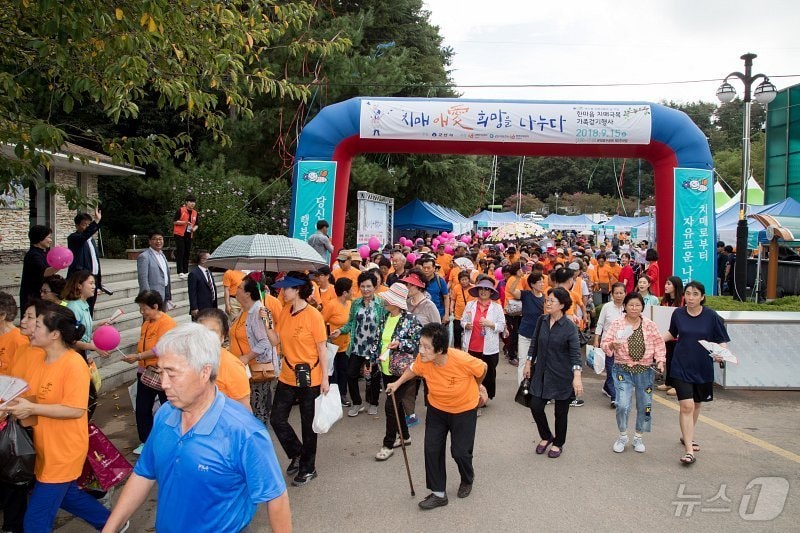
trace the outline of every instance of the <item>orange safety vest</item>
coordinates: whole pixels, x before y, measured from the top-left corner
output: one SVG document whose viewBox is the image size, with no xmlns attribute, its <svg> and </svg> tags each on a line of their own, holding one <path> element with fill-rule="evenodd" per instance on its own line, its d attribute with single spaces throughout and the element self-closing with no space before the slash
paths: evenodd
<svg viewBox="0 0 800 533">
<path fill-rule="evenodd" d="M 185 206 L 181 206 L 180 211 L 180 218 L 174 222 L 176 222 L 173 227 L 173 234 L 177 236 L 184 236 L 186 231 L 187 225 L 180 225 L 176 223 L 180 221 L 183 222 L 189 222 L 189 225 L 193 226 L 196 224 L 197 214 L 197 210 L 191 210 L 191 218 L 189 214 L 190 210 Z M 192 233 L 192 239 L 193 237 L 193 231 Z"/>
</svg>

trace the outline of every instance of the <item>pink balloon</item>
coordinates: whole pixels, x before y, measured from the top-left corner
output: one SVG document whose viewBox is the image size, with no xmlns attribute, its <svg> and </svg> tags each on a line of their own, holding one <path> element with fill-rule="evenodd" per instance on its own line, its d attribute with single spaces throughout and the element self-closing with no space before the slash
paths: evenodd
<svg viewBox="0 0 800 533">
<path fill-rule="evenodd" d="M 495 277 L 496 281 L 500 281 L 504 279 L 502 271 L 502 268 L 498 267 L 495 271 Z"/>
<path fill-rule="evenodd" d="M 483 234 L 484 238 L 486 238 L 490 236 L 492 232 L 491 230 L 485 230 Z"/>
<path fill-rule="evenodd" d="M 110 325 L 103 325 L 95 330 L 92 337 L 93 342 L 97 349 L 105 351 L 110 351 L 115 349 L 119 346 L 121 339 L 121 335 L 117 329 Z"/>
<path fill-rule="evenodd" d="M 466 235 L 466 234 L 461 237 L 461 242 L 466 243 L 464 244 L 469 244 L 471 241 L 472 240 L 470 235 Z"/>
<path fill-rule="evenodd" d="M 380 246 L 380 240 L 375 236 L 371 236 L 368 241 L 369 249 L 372 250 L 378 250 Z"/>
<path fill-rule="evenodd" d="M 501 243 L 497 245 L 498 248 L 502 253 L 505 249 L 505 245 Z"/>
<path fill-rule="evenodd" d="M 52 248 L 51 248 L 46 257 L 48 265 L 53 268 L 60 270 L 69 267 L 73 260 L 73 252 L 64 246 L 57 246 Z"/>
<path fill-rule="evenodd" d="M 406 260 L 413 265 L 416 261 L 417 260 L 417 256 L 413 253 L 409 253 L 406 257 Z"/>
<path fill-rule="evenodd" d="M 403 246 L 407 246 L 411 244 L 411 241 L 406 238 L 407 237 L 402 236 L 401 238 L 400 236 L 399 243 Z"/>
<path fill-rule="evenodd" d="M 369 246 L 365 245 L 363 245 L 358 248 L 358 251 L 360 255 L 363 259 L 368 259 L 370 254 L 370 250 Z"/>
<path fill-rule="evenodd" d="M 432 248 L 436 249 L 442 241 L 441 242 L 439 238 L 437 238 L 433 240 L 431 244 L 432 244 Z"/>
<path fill-rule="evenodd" d="M 446 245 L 444 250 L 446 254 L 452 255 L 454 252 L 453 248 L 450 244 Z"/>
</svg>

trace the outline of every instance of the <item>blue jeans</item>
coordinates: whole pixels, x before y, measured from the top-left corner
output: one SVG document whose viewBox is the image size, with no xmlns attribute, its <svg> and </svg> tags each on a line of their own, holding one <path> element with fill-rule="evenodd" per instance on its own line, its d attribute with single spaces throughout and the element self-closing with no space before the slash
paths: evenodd
<svg viewBox="0 0 800 533">
<path fill-rule="evenodd" d="M 78 488 L 76 482 L 58 483 L 44 483 L 37 481 L 31 494 L 24 520 L 24 532 L 29 533 L 50 533 L 59 507 L 87 522 L 96 530 L 101 530 L 107 522 L 110 512 L 94 498 Z"/>
<path fill-rule="evenodd" d="M 631 409 L 633 392 L 635 387 L 636 401 L 636 433 L 651 432 L 652 394 L 655 372 L 652 368 L 640 373 L 633 373 L 624 365 L 613 365 L 613 373 L 616 389 L 616 419 L 620 433 L 627 433 L 628 416 Z"/>
<path fill-rule="evenodd" d="M 611 398 L 611 401 L 616 401 L 616 395 L 617 397 L 616 388 L 614 382 L 614 360 L 613 356 L 605 356 L 605 364 L 606 378 L 603 386 L 603 390 L 609 394 Z"/>
</svg>

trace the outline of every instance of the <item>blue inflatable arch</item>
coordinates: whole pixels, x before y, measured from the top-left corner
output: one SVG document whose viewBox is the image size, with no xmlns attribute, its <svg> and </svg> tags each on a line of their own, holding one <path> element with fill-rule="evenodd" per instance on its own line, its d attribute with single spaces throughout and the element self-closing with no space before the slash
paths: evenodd
<svg viewBox="0 0 800 533">
<path fill-rule="evenodd" d="M 660 105 L 647 102 L 580 102 L 558 101 L 497 101 L 452 99 L 378 98 L 358 97 L 326 107 L 302 130 L 296 154 L 290 234 L 294 234 L 298 214 L 295 210 L 298 197 L 298 163 L 304 161 L 335 161 L 337 165 L 335 180 L 334 205 L 331 236 L 336 250 L 343 246 L 344 226 L 352 157 L 364 153 L 411 153 L 525 156 L 602 157 L 641 158 L 650 162 L 654 168 L 657 236 L 662 279 L 671 274 L 673 261 L 674 168 L 713 169 L 713 162 L 705 134 L 683 112 Z M 495 109 L 508 104 L 522 104 L 528 106 L 559 104 L 574 106 L 649 106 L 651 117 L 649 142 L 640 144 L 552 142 L 506 142 L 497 138 L 478 140 L 401 139 L 362 134 L 361 117 L 364 105 L 378 105 L 382 103 L 424 104 L 432 102 L 458 105 L 471 105 Z"/>
</svg>

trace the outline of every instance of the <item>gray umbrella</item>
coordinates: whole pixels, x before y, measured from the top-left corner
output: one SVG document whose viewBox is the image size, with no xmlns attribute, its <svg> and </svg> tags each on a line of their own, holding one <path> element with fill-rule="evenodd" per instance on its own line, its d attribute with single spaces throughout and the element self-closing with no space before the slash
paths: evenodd
<svg viewBox="0 0 800 533">
<path fill-rule="evenodd" d="M 255 234 L 257 235 L 242 235 L 230 237 L 217 247 L 208 259 L 208 266 L 239 270 L 260 270 L 272 272 L 315 270 L 320 267 L 329 265 L 311 246 L 301 240 L 279 235 Z"/>
</svg>

